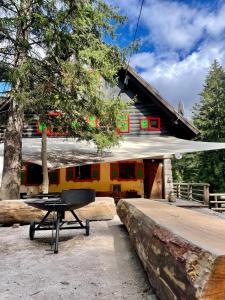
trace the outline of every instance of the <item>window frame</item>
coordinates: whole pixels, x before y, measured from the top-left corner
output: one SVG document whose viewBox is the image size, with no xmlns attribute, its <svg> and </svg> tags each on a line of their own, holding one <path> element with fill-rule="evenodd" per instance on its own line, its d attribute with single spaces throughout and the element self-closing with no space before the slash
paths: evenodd
<svg viewBox="0 0 225 300">
<path fill-rule="evenodd" d="M 90 116 L 85 116 L 85 120 L 88 124 L 90 127 L 91 128 L 99 128 L 100 124 L 99 119 L 94 115 L 88 115 Z M 89 124 L 91 123 L 95 123 L 95 126 L 90 126 Z M 89 120 L 90 117 L 94 117 L 96 119 L 92 120 Z"/>
<path fill-rule="evenodd" d="M 134 181 L 143 180 L 144 178 L 144 164 L 143 162 L 135 161 L 117 161 L 119 162 L 114 162 L 110 163 L 110 179 L 111 181 L 115 180 L 120 181 Z M 135 164 L 135 178 L 124 179 L 119 177 L 120 175 L 119 169 L 120 165 L 124 164 L 128 164 L 130 163 Z M 142 178 L 138 178 L 138 166 L 142 165 Z M 118 173 L 118 177 L 117 178 L 113 178 L 112 174 L 112 170 L 114 170 L 116 169 Z M 113 165 L 117 164 L 116 168 L 113 168 Z"/>
<path fill-rule="evenodd" d="M 99 181 L 101 176 L 100 173 L 100 164 L 93 164 L 89 165 L 91 166 L 91 177 L 93 178 L 87 179 L 76 179 L 75 176 L 76 172 L 76 168 L 80 166 L 78 166 L 70 167 L 66 168 L 66 182 L 71 182 L 69 181 L 78 182 L 88 182 Z M 95 169 L 96 167 L 98 170 L 98 178 L 94 178 L 93 176 Z M 69 169 L 72 169 L 72 179 L 68 179 L 68 175 Z M 81 165 L 80 167 L 82 167 Z"/>
<path fill-rule="evenodd" d="M 140 131 L 160 131 L 161 127 L 160 121 L 160 117 L 142 117 L 144 118 L 140 118 Z M 146 128 L 142 128 L 142 121 L 144 120 L 148 120 L 148 127 Z M 151 121 L 157 121 L 158 123 L 158 127 L 151 127 Z"/>
<path fill-rule="evenodd" d="M 47 136 L 67 136 L 68 134 L 68 132 L 64 131 L 66 132 L 51 132 L 53 131 L 49 130 L 49 127 L 47 124 L 47 131 L 46 129 Z M 61 112 L 57 112 L 51 111 L 53 112 L 48 112 L 47 115 L 51 117 L 57 117 L 63 114 Z M 38 121 L 37 124 L 37 133 L 38 135 L 42 135 L 42 130 L 41 132 L 40 127 L 42 123 L 43 122 Z M 45 125 L 44 122 L 43 125 Z M 50 123 L 49 125 L 51 125 Z"/>
</svg>

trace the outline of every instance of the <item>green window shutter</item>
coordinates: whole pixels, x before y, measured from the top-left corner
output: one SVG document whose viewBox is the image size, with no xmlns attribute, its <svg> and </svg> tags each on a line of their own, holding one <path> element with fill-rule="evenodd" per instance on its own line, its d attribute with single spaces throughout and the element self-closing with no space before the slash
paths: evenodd
<svg viewBox="0 0 225 300">
<path fill-rule="evenodd" d="M 143 179 L 144 177 L 144 167 L 143 163 L 136 163 L 136 173 L 137 179 Z"/>
<path fill-rule="evenodd" d="M 121 115 L 117 118 L 121 121 L 128 121 L 129 119 L 129 114 L 125 114 L 127 113 L 123 114 L 119 114 Z"/>
<path fill-rule="evenodd" d="M 45 123 L 41 122 L 39 124 L 39 130 L 42 134 L 43 128 L 46 128 L 47 127 Z"/>
<path fill-rule="evenodd" d="M 49 172 L 49 184 L 59 184 L 59 170 L 53 170 Z"/>
<path fill-rule="evenodd" d="M 77 129 L 78 127 L 78 122 L 76 121 L 72 121 L 71 124 L 71 128 L 73 129 Z"/>
<path fill-rule="evenodd" d="M 141 129 L 148 129 L 149 125 L 148 119 L 141 119 Z"/>
<path fill-rule="evenodd" d="M 119 124 L 119 130 L 122 132 L 128 132 L 129 130 L 129 125 L 127 121 L 120 121 Z"/>
<path fill-rule="evenodd" d="M 122 114 L 118 116 L 118 128 L 121 133 L 128 133 L 130 130 L 129 114 L 125 113 L 126 114 Z"/>
<path fill-rule="evenodd" d="M 70 167 L 66 169 L 66 181 L 72 181 L 74 178 L 74 168 L 72 167 Z"/>
<path fill-rule="evenodd" d="M 21 181 L 21 185 L 24 185 L 25 183 L 25 171 L 23 170 L 21 170 L 21 177 L 20 175 Z"/>
<path fill-rule="evenodd" d="M 96 128 L 96 117 L 94 116 L 89 116 L 88 119 L 88 123 L 90 127 L 95 128 Z"/>
<path fill-rule="evenodd" d="M 110 168 L 111 173 L 110 176 L 112 180 L 114 179 L 118 179 L 119 177 L 119 172 L 118 163 L 111 163 Z"/>
<path fill-rule="evenodd" d="M 93 165 L 92 166 L 92 179 L 96 180 L 100 180 L 100 165 L 99 164 L 95 164 Z"/>
</svg>

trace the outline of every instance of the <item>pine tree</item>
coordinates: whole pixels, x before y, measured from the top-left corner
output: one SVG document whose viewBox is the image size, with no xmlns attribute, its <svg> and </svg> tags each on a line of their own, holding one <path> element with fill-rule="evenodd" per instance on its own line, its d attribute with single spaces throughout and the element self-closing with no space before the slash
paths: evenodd
<svg viewBox="0 0 225 300">
<path fill-rule="evenodd" d="M 225 117 L 224 119 L 225 111 L 225 72 L 215 59 L 211 67 L 205 82 L 203 90 L 201 94 L 201 100 L 200 104 L 194 107 L 194 123 L 201 133 L 200 138 L 203 141 L 225 142 Z M 203 152 L 198 155 L 199 175 L 199 181 L 210 183 L 211 191 L 221 192 L 225 191 L 225 150 L 216 150 L 218 151 Z"/>
<path fill-rule="evenodd" d="M 203 89 L 200 95 L 201 96 L 200 103 L 194 105 L 193 110 L 193 117 L 194 125 L 200 130 L 199 141 L 224 142 L 225 140 L 225 72 L 216 60 L 215 60 L 212 65 L 206 78 Z M 174 176 L 176 180 L 187 182 L 205 182 L 210 184 L 210 190 L 216 192 L 225 192 L 225 150 L 216 150 L 218 151 L 203 152 L 184 155 L 184 159 L 178 162 L 174 162 Z"/>
<path fill-rule="evenodd" d="M 195 126 L 200 130 L 200 139 L 203 141 L 225 142 L 225 120 L 224 116 L 225 110 L 225 72 L 215 59 L 210 69 L 209 73 L 205 81 L 203 90 L 200 95 L 201 99 L 200 103 L 195 105 L 193 109 L 193 118 Z"/>
<path fill-rule="evenodd" d="M 62 1 L 54 0 L 0 0 L 0 42 L 2 46 L 0 50 L 0 80 L 10 82 L 11 90 L 8 95 L 8 102 L 10 107 L 8 121 L 5 134 L 5 142 L 4 163 L 1 193 L 1 199 L 13 199 L 19 197 L 21 161 L 22 133 L 24 122 L 24 112 L 29 109 L 38 114 L 41 122 L 48 124 L 47 111 L 51 110 L 63 112 L 61 122 L 65 123 L 72 135 L 87 140 L 93 140 L 99 148 L 108 147 L 117 142 L 118 137 L 115 132 L 116 125 L 116 118 L 121 108 L 120 99 L 110 99 L 106 100 L 103 91 L 101 78 L 111 84 L 116 84 L 117 74 L 123 60 L 123 52 L 117 47 L 112 44 L 108 45 L 102 41 L 108 35 L 115 39 L 115 25 L 124 21 L 117 11 L 100 0 L 66 0 Z M 101 120 L 101 128 L 90 128 L 83 117 L 88 115 L 94 115 Z"/>
</svg>

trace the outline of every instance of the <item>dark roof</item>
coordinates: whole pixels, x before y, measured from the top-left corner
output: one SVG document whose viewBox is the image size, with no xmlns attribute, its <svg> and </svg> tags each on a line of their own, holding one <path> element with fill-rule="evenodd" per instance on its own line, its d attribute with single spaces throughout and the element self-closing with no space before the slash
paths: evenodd
<svg viewBox="0 0 225 300">
<path fill-rule="evenodd" d="M 140 76 L 133 68 L 129 66 L 127 72 L 128 75 L 130 75 L 136 79 L 142 86 L 144 88 L 152 95 L 155 97 L 155 98 L 166 110 L 168 112 L 174 116 L 175 120 L 188 129 L 194 137 L 198 135 L 199 134 L 199 130 L 193 125 L 184 117 L 176 111 L 176 110 L 168 101 L 164 99 L 156 89 L 149 83 Z"/>
</svg>

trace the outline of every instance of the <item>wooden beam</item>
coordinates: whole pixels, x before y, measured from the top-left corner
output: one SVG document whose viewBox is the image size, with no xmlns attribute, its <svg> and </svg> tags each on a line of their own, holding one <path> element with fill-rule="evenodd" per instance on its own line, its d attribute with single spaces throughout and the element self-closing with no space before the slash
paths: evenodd
<svg viewBox="0 0 225 300">
<path fill-rule="evenodd" d="M 117 208 L 118 214 L 128 230 L 130 237 L 147 272 L 150 282 L 155 289 L 159 298 L 163 300 L 176 299 L 191 300 L 189 299 L 214 300 L 224 299 L 225 291 L 225 220 L 219 218 L 215 216 L 208 215 L 182 208 L 169 205 L 146 199 L 125 199 L 119 201 Z"/>
</svg>

